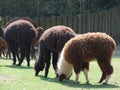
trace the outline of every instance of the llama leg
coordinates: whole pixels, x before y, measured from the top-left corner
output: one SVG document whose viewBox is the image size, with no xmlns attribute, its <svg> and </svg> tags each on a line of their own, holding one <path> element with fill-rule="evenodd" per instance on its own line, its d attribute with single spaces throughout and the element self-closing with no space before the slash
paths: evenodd
<svg viewBox="0 0 120 90">
<path fill-rule="evenodd" d="M 103 83 L 107 84 L 109 80 L 110 79 L 113 72 L 113 67 L 110 65 L 108 65 L 108 68 L 106 70 L 106 75 L 105 82 Z"/>
<path fill-rule="evenodd" d="M 104 65 L 104 60 L 102 64 L 102 60 L 98 60 L 98 64 L 101 70 L 102 70 L 102 74 L 101 78 L 98 83 L 100 83 L 105 79 L 106 75 L 104 67 L 105 63 Z"/>
<path fill-rule="evenodd" d="M 103 73 L 101 78 L 99 82 L 101 83 L 104 79 L 105 81 L 106 82 L 103 82 L 107 84 L 109 79 L 110 79 L 111 75 L 113 72 L 113 68 L 110 64 L 110 60 L 108 59 L 104 59 L 103 61 L 101 60 L 98 61 L 98 63 Z"/>
<path fill-rule="evenodd" d="M 82 69 L 86 79 L 86 83 L 89 83 L 88 73 L 89 69 L 89 62 L 83 62 L 82 65 Z"/>
<path fill-rule="evenodd" d="M 20 47 L 20 59 L 18 64 L 17 65 L 17 66 L 21 66 L 22 63 L 24 58 L 25 58 L 25 47 Z"/>
<path fill-rule="evenodd" d="M 78 64 L 80 65 L 73 65 L 74 69 L 76 75 L 75 82 L 79 82 L 79 76 L 80 72 L 82 69 L 82 63 Z"/>
<path fill-rule="evenodd" d="M 46 63 L 45 72 L 45 76 L 43 77 L 47 77 L 49 72 L 50 64 L 50 60 Z"/>
<path fill-rule="evenodd" d="M 51 56 L 49 51 L 47 51 L 44 57 L 45 63 L 46 63 L 45 72 L 45 76 L 43 77 L 47 77 L 49 72 L 50 64 L 50 60 Z"/>
<path fill-rule="evenodd" d="M 101 78 L 98 83 L 101 83 L 104 79 L 105 81 L 106 74 L 103 70 L 102 73 L 102 74 Z"/>
<path fill-rule="evenodd" d="M 81 73 L 76 73 L 76 75 L 75 82 L 78 83 L 79 83 L 79 74 Z"/>
<path fill-rule="evenodd" d="M 15 49 L 16 51 L 15 47 L 16 49 L 15 44 L 10 44 L 10 48 L 12 53 L 13 59 L 13 65 L 17 64 L 16 63 L 16 52 Z"/>
<path fill-rule="evenodd" d="M 17 44 L 16 43 L 16 47 L 15 50 L 18 61 L 20 60 L 19 55 L 19 48 Z"/>
<path fill-rule="evenodd" d="M 53 66 L 56 76 L 57 77 L 58 77 L 57 72 L 58 67 L 57 69 L 58 56 L 58 53 L 53 52 L 53 58 L 52 62 Z"/>
<path fill-rule="evenodd" d="M 83 71 L 86 78 L 86 83 L 89 83 L 88 73 L 88 69 L 85 68 Z"/>
<path fill-rule="evenodd" d="M 30 66 L 30 48 L 31 50 L 30 44 L 26 46 L 26 55 L 25 53 L 27 61 L 27 66 Z"/>
<path fill-rule="evenodd" d="M 12 54 L 13 58 L 13 65 L 17 64 L 16 63 L 16 55 L 14 51 L 14 50 L 11 49 Z"/>
<path fill-rule="evenodd" d="M 111 75 L 107 75 L 105 79 L 104 85 L 105 83 L 106 85 L 111 77 Z"/>
</svg>

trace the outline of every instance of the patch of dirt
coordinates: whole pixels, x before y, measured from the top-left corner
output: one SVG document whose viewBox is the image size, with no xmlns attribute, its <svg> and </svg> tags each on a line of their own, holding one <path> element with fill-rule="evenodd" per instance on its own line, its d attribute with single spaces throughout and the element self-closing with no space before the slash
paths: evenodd
<svg viewBox="0 0 120 90">
<path fill-rule="evenodd" d="M 14 77 L 7 75 L 0 75 L 0 81 L 5 81 L 3 82 L 9 81 L 15 79 Z"/>
</svg>

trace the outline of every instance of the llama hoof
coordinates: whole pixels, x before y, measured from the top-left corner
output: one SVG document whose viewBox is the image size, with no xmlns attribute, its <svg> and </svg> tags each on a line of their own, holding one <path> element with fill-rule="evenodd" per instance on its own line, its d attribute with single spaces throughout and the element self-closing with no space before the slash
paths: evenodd
<svg viewBox="0 0 120 90">
<path fill-rule="evenodd" d="M 35 73 L 35 76 L 37 76 L 39 75 Z"/>
<path fill-rule="evenodd" d="M 86 84 L 91 84 L 88 82 L 86 82 Z"/>
<path fill-rule="evenodd" d="M 57 75 L 56 73 L 56 78 L 59 77 L 58 73 Z"/>
<path fill-rule="evenodd" d="M 36 78 L 38 75 L 35 75 Z"/>
<path fill-rule="evenodd" d="M 17 64 L 16 66 L 21 66 L 21 64 Z"/>
<path fill-rule="evenodd" d="M 15 65 L 15 63 L 11 64 L 14 65 Z"/>
<path fill-rule="evenodd" d="M 35 76 L 38 76 L 39 72 L 40 71 L 35 71 Z"/>
<path fill-rule="evenodd" d="M 29 67 L 30 65 L 28 62 L 27 66 Z"/>
<path fill-rule="evenodd" d="M 44 77 L 45 78 L 47 78 L 46 74 Z"/>
<path fill-rule="evenodd" d="M 96 82 L 100 84 L 102 82 L 100 81 L 98 82 Z"/>
<path fill-rule="evenodd" d="M 103 85 L 107 85 L 106 81 L 105 83 L 104 81 Z"/>
<path fill-rule="evenodd" d="M 27 65 L 27 67 L 30 67 L 30 65 Z"/>
</svg>

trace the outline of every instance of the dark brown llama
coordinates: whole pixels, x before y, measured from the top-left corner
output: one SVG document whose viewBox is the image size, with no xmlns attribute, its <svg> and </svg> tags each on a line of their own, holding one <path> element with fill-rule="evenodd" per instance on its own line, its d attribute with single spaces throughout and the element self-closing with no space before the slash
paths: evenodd
<svg viewBox="0 0 120 90">
<path fill-rule="evenodd" d="M 59 53 L 62 49 L 64 45 L 68 40 L 72 38 L 76 35 L 74 31 L 70 28 L 66 26 L 60 26 L 62 25 L 58 26 L 60 25 L 56 26 L 55 26 L 48 29 L 44 31 L 44 32 L 41 37 L 39 41 L 39 55 L 35 63 L 34 70 L 35 68 L 35 73 L 36 77 L 39 73 L 39 72 L 43 70 L 45 66 L 45 73 L 44 77 L 47 77 L 48 75 L 50 64 L 51 54 L 52 52 L 52 61 L 53 67 L 55 71 L 57 77 L 57 67 L 58 55 Z"/>
<path fill-rule="evenodd" d="M 31 47 L 36 37 L 37 39 L 38 33 L 36 29 L 36 25 L 35 27 L 34 23 L 32 23 L 32 20 L 27 18 L 17 18 L 19 19 L 14 19 L 9 21 L 5 26 L 3 30 L 4 34 L 3 33 L 3 38 L 5 39 L 9 46 L 11 53 L 12 51 L 13 59 L 13 65 L 17 64 L 16 63 L 16 58 L 17 54 L 19 57 L 18 53 L 18 49 L 20 49 L 20 57 L 18 59 L 18 64 L 16 65 L 21 66 L 22 63 L 24 58 L 26 57 L 27 61 L 27 66 L 30 66 L 30 53 Z"/>
</svg>

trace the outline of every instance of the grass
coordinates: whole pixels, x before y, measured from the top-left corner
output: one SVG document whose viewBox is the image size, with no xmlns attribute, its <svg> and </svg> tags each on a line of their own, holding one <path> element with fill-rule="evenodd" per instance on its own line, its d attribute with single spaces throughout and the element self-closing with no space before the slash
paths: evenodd
<svg viewBox="0 0 120 90">
<path fill-rule="evenodd" d="M 9 60 L 0 59 L 0 90 L 63 90 L 61 89 L 68 90 L 97 90 L 95 89 L 104 90 L 120 90 L 120 80 L 119 76 L 120 72 L 120 67 L 119 62 L 120 64 L 120 58 L 113 58 L 112 63 L 112 64 L 114 68 L 114 72 L 111 79 L 110 78 L 109 85 L 100 84 L 96 83 L 99 81 L 101 74 L 101 72 L 97 64 L 98 63 L 94 61 L 90 63 L 90 69 L 89 74 L 90 84 L 86 84 L 85 82 L 85 78 L 82 72 L 81 71 L 80 78 L 80 83 L 75 83 L 74 80 L 75 75 L 74 73 L 70 80 L 64 80 L 63 82 L 59 82 L 57 77 L 56 79 L 55 76 L 54 71 L 52 67 L 51 65 L 50 71 L 48 77 L 49 78 L 44 78 L 44 71 L 39 73 L 39 76 L 37 77 L 34 76 L 34 71 L 33 67 L 34 63 L 34 60 L 31 61 L 31 67 L 26 67 L 26 63 L 25 59 L 21 67 L 17 66 L 10 65 L 12 64 L 12 60 L 7 59 Z"/>
<path fill-rule="evenodd" d="M 12 60 L 8 59 L 0 59 L 0 90 L 97 90 L 95 89 L 102 90 L 120 90 L 120 57 L 117 57 L 120 55 L 119 51 L 120 47 L 117 47 L 116 52 L 113 58 L 112 59 L 112 64 L 114 68 L 114 72 L 111 79 L 110 80 L 108 85 L 100 84 L 97 83 L 99 80 L 101 76 L 101 72 L 96 61 L 92 61 L 90 64 L 90 68 L 89 75 L 90 84 L 86 84 L 85 82 L 85 78 L 82 72 L 81 71 L 80 78 L 80 83 L 74 83 L 75 75 L 74 73 L 70 79 L 71 80 L 64 80 L 63 82 L 59 82 L 58 78 L 55 78 L 55 74 L 53 69 L 51 65 L 51 67 L 49 73 L 48 78 L 44 78 L 44 71 L 39 73 L 39 76 L 37 77 L 34 76 L 34 70 L 33 68 L 34 64 L 34 60 L 31 60 L 31 67 L 27 67 L 26 64 L 26 63 L 25 59 L 21 67 L 17 66 L 13 66 L 12 64 Z"/>
</svg>

